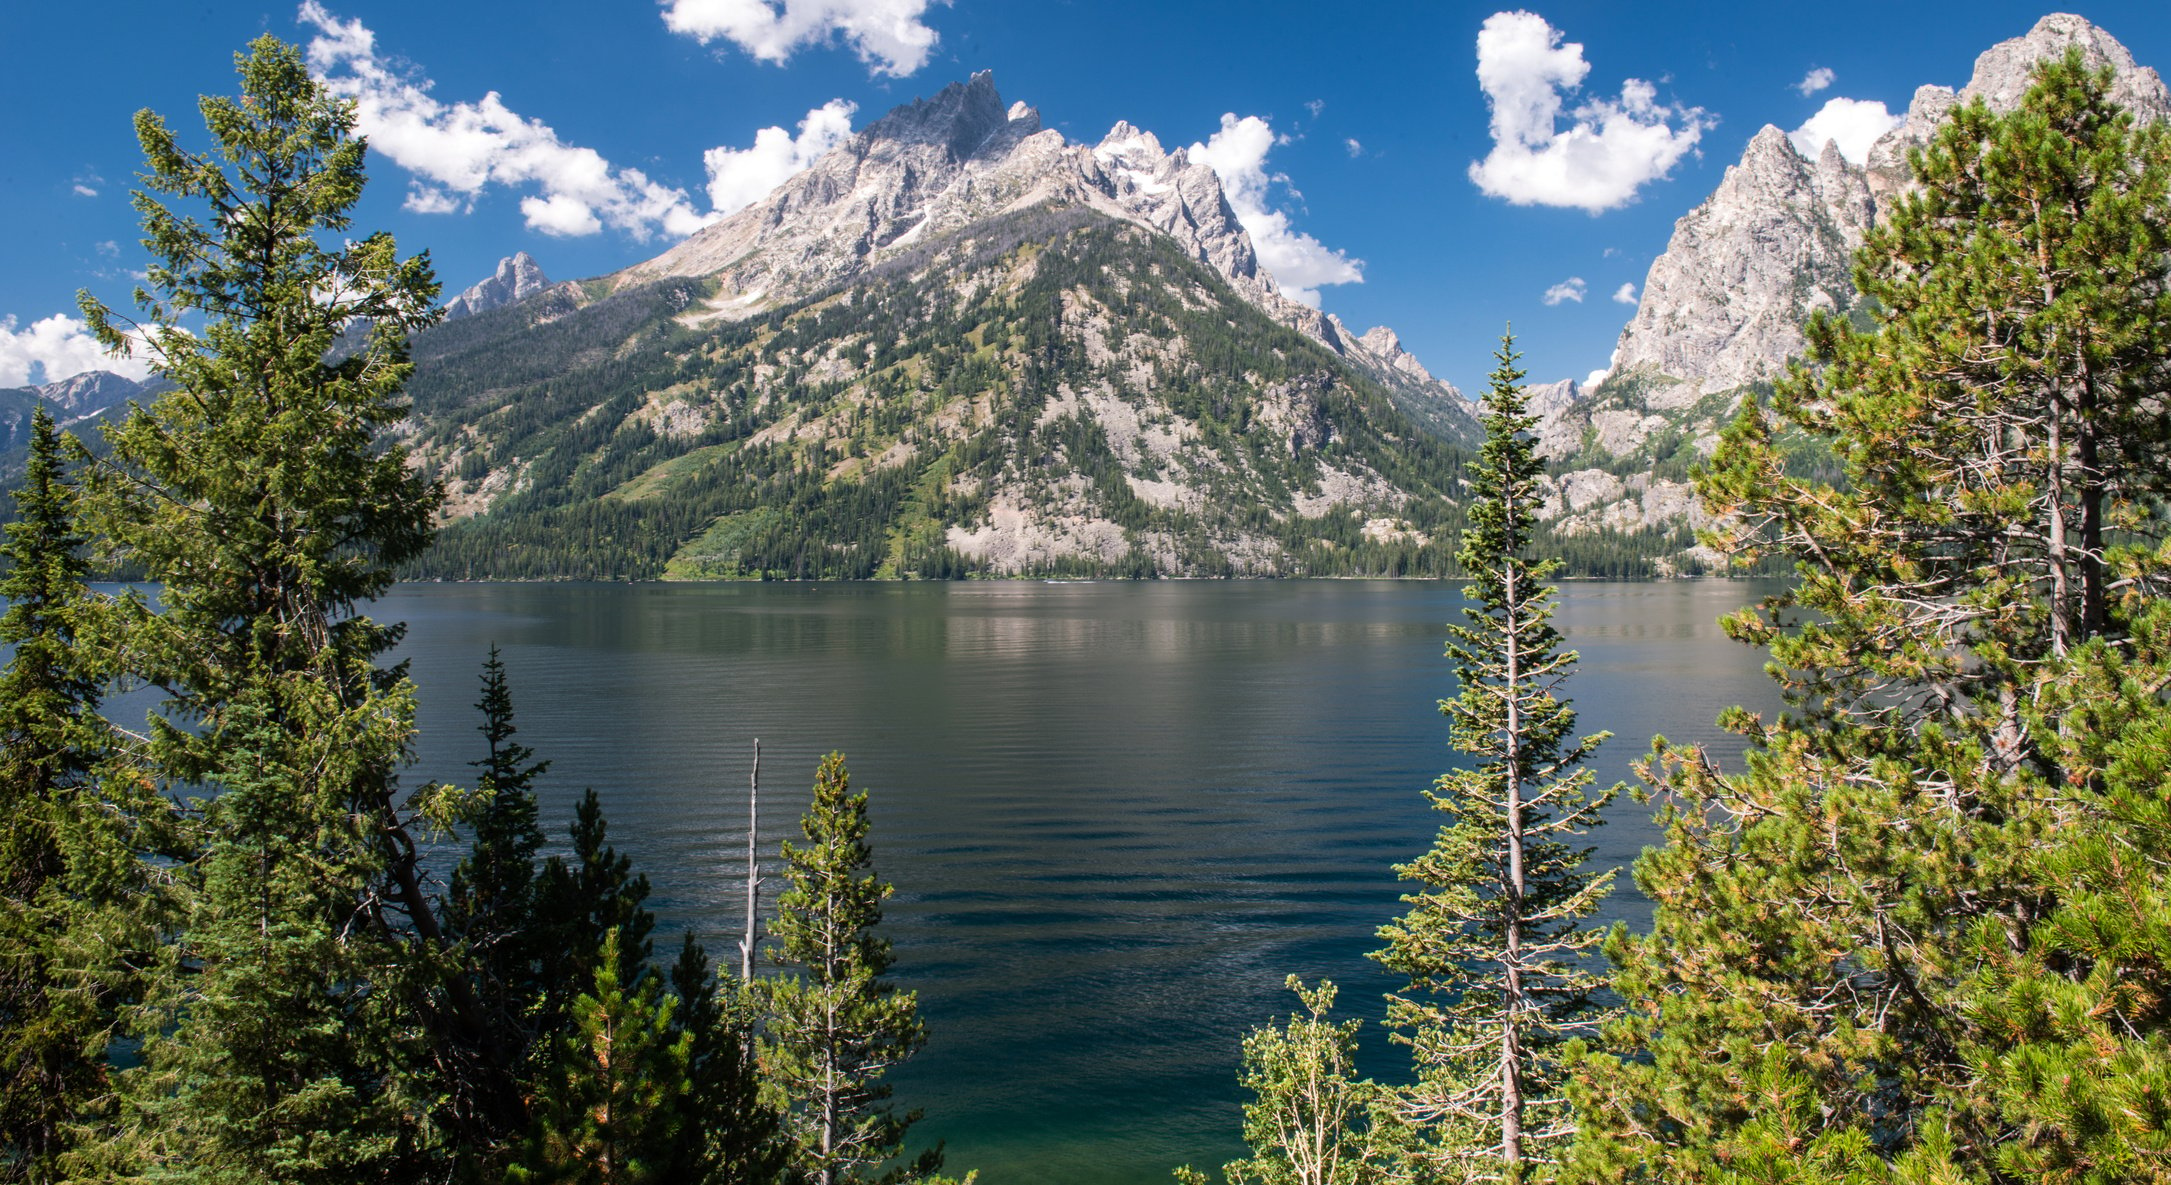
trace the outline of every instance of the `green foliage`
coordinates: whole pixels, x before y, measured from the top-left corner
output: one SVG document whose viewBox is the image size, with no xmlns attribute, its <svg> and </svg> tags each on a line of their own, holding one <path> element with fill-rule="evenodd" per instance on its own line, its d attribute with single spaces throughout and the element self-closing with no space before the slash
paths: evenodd
<svg viewBox="0 0 2171 1185">
<path fill-rule="evenodd" d="M 1328 980 L 1308 989 L 1292 974 L 1285 985 L 1298 996 L 1306 1011 L 1282 1024 L 1255 1029 L 1244 1041 L 1240 1083 L 1253 1097 L 1244 1107 L 1244 1137 L 1253 1154 L 1222 1167 L 1229 1185 L 1365 1185 L 1394 1179 L 1397 1128 L 1390 1090 L 1355 1078 L 1354 1057 L 1359 1021 L 1330 1021 L 1337 988 Z M 1187 1166 L 1177 1169 L 1174 1176 L 1185 1185 L 1206 1185 L 1206 1176 Z"/>
<path fill-rule="evenodd" d="M 130 674 L 166 695 L 137 759 L 169 791 L 194 795 L 170 872 L 178 913 L 146 1013 L 142 1065 L 124 1074 L 124 1138 L 102 1150 L 115 1161 L 103 1169 L 226 1181 L 339 1181 L 420 1170 L 432 1141 L 431 1031 L 450 1021 L 434 971 L 441 951 L 395 779 L 413 731 L 412 686 L 374 662 L 398 637 L 356 611 L 428 544 L 437 496 L 379 436 L 404 416 L 405 335 L 433 319 L 434 284 L 425 259 L 400 260 L 389 236 L 346 237 L 363 180 L 363 145 L 351 136 L 353 111 L 311 79 L 299 51 L 266 36 L 237 61 L 242 94 L 200 104 L 215 150 L 187 152 L 155 113 L 137 116 L 147 190 L 136 197 L 151 255 L 143 343 L 171 390 L 106 431 L 112 454 L 86 477 L 86 520 L 115 554 L 161 586 L 158 610 L 131 593 L 102 615 Z M 131 348 L 111 312 L 84 295 L 84 315 L 109 349 Z M 193 202 L 195 214 L 152 195 Z"/>
<path fill-rule="evenodd" d="M 446 932 L 461 943 L 463 969 L 479 1022 L 472 1047 L 457 1050 L 450 1109 L 479 1145 L 491 1146 L 518 1135 L 523 1117 L 518 1080 L 534 1038 L 532 1010 L 544 990 L 540 972 L 544 918 L 537 899 L 537 858 L 545 838 L 539 823 L 533 784 L 550 763 L 532 762 L 533 750 L 513 740 L 517 730 L 504 664 L 494 644 L 483 667 L 481 697 L 475 706 L 482 716 L 487 755 L 473 764 L 480 774 L 470 813 L 472 836 L 468 853 L 454 870 L 443 913 Z"/>
<path fill-rule="evenodd" d="M 539 943 L 540 989 L 535 1027 L 546 1034 L 558 1027 L 576 995 L 592 983 L 607 937 L 618 959 L 617 974 L 627 984 L 639 978 L 652 953 L 654 919 L 644 903 L 652 890 L 647 875 L 633 873 L 631 859 L 607 843 L 607 825 L 598 796 L 591 788 L 585 792 L 570 829 L 571 859 L 554 854 L 545 861 L 539 877 L 535 941 Z"/>
<path fill-rule="evenodd" d="M 680 1005 L 675 1021 L 689 1039 L 687 1089 L 678 1098 L 682 1132 L 699 1133 L 681 1141 L 670 1180 L 696 1185 L 760 1185 L 781 1180 L 791 1151 L 782 1137 L 779 1114 L 762 1100 L 754 1032 L 760 1019 L 759 1001 L 751 986 L 730 980 L 719 984 L 706 956 L 689 931 L 670 974 Z"/>
<path fill-rule="evenodd" d="M 789 887 L 778 900 L 770 958 L 795 974 L 760 981 L 767 1019 L 759 1057 L 771 1104 L 784 1115 L 795 1178 L 823 1185 L 928 1177 L 941 1165 L 939 1148 L 880 1175 L 879 1168 L 899 1155 L 908 1128 L 921 1117 L 917 1110 L 900 1116 L 887 1104 L 892 1089 L 882 1077 L 918 1050 L 926 1038 L 914 995 L 881 978 L 893 961 L 889 942 L 874 931 L 881 921 L 881 902 L 893 889 L 873 874 L 866 792 L 852 793 L 842 754 L 831 753 L 817 770 L 813 800 L 800 823 L 805 845 L 783 845 Z"/>
<path fill-rule="evenodd" d="M 2138 921 L 2161 888 L 2146 868 L 2155 824 L 2121 780 L 2158 760 L 2162 683 L 2149 672 L 2166 565 L 2158 507 L 2171 484 L 2160 395 L 2171 378 L 2171 133 L 2141 128 L 2106 99 L 2108 80 L 2075 56 L 2042 65 L 2016 113 L 1994 117 L 1979 103 L 1960 108 L 1912 163 L 1919 183 L 1870 236 L 1855 269 L 1870 325 L 1823 317 L 1809 331 L 1817 372 L 1797 372 L 1731 428 L 1701 488 L 1716 510 L 1737 516 L 1732 538 L 1791 557 L 1799 586 L 1727 622 L 1734 636 L 1768 647 L 1790 707 L 1775 720 L 1728 714 L 1752 745 L 1740 771 L 1719 771 L 1700 752 L 1659 743 L 1649 773 L 1665 796 L 1666 845 L 1638 862 L 1638 882 L 1658 907 L 1652 933 L 1610 945 L 1630 1011 L 1580 1073 L 1578 1180 L 2124 1180 L 2153 1173 L 2147 1097 L 2168 1036 L 2153 984 L 2165 954 L 2160 927 Z M 1789 431 L 1827 441 L 1843 482 L 1832 485 L 1790 464 Z"/>
<path fill-rule="evenodd" d="M 1597 823 L 1614 790 L 1593 794 L 1585 761 L 1608 734 L 1574 739 L 1575 713 L 1558 693 L 1576 659 L 1552 624 L 1554 562 L 1528 559 L 1542 473 L 1511 335 L 1503 338 L 1486 401 L 1486 438 L 1470 476 L 1473 495 L 1458 559 L 1471 575 L 1465 625 L 1450 628 L 1449 656 L 1456 661 L 1461 693 L 1443 704 L 1456 748 L 1473 761 L 1471 768 L 1444 775 L 1430 798 L 1449 817 L 1430 851 L 1396 871 L 1420 888 L 1403 898 L 1410 912 L 1379 932 L 1388 945 L 1372 957 L 1409 979 L 1408 988 L 1389 997 L 1388 1022 L 1413 1052 L 1418 1076 L 1400 1106 L 1431 1174 L 1543 1179 L 1571 1127 L 1560 1097 L 1563 1044 L 1595 1028 L 1600 980 L 1582 965 L 1603 936 L 1584 924 L 1610 889 L 1612 874 L 1587 871 L 1588 850 L 1571 842 Z"/>
<path fill-rule="evenodd" d="M 26 471 L 0 554 L 9 564 L 0 586 L 8 606 L 0 619 L 0 644 L 14 649 L 0 680 L 0 1180 L 52 1180 L 109 1084 L 104 1057 L 126 981 L 120 956 L 148 945 L 134 902 L 144 885 L 127 841 L 135 804 L 108 795 L 98 772 L 113 739 L 99 712 L 100 681 L 85 634 L 89 606 L 83 538 L 74 526 L 76 491 L 66 472 L 58 430 L 41 407 L 32 415 Z"/>
<path fill-rule="evenodd" d="M 571 1002 L 571 1031 L 551 1037 L 535 1104 L 535 1125 L 525 1157 L 506 1177 L 514 1185 L 666 1185 L 688 1179 L 675 1170 L 684 1145 L 699 1142 L 700 1135 L 683 1127 L 685 1113 L 674 1102 L 687 1094 L 694 1035 L 672 1024 L 676 1000 L 662 989 L 660 978 L 649 974 L 629 985 L 620 978 L 623 959 L 616 928 L 608 932 L 593 964 L 593 985 Z"/>
</svg>

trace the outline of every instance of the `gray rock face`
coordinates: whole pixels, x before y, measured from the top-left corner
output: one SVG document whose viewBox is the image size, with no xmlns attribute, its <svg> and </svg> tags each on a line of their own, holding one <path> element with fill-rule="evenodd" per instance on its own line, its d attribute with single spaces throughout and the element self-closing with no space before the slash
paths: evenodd
<svg viewBox="0 0 2171 1185">
<path fill-rule="evenodd" d="M 90 371 L 66 379 L 29 388 L 33 395 L 60 410 L 56 418 L 65 421 L 79 419 L 123 404 L 143 391 L 145 385 L 107 371 Z"/>
<path fill-rule="evenodd" d="M 521 301 L 550 287 L 550 282 L 534 259 L 523 251 L 501 261 L 493 276 L 463 291 L 445 303 L 445 319 L 452 320 Z"/>
<path fill-rule="evenodd" d="M 1450 408 L 1467 406 L 1457 390 L 1427 373 L 1393 336 L 1357 338 L 1333 318 L 1285 297 L 1258 257 L 1212 168 L 1124 121 L 1094 145 L 1070 144 L 1024 103 L 1005 105 L 988 71 L 926 99 L 898 107 L 831 151 L 763 199 L 614 278 L 621 285 L 678 276 L 715 278 L 720 289 L 705 307 L 689 313 L 688 320 L 735 319 L 834 288 L 875 267 L 968 226 L 1043 205 L 1083 206 L 1166 235 L 1270 316 L 1323 343 L 1402 394 Z"/>
<path fill-rule="evenodd" d="M 1707 202 L 1679 221 L 1665 253 L 1653 262 L 1635 315 L 1621 336 L 1615 371 L 1677 380 L 1671 397 L 1684 406 L 1707 394 L 1775 377 L 1805 345 L 1799 326 L 1818 310 L 1842 310 L 1854 303 L 1850 259 L 1875 219 L 1908 186 L 1907 153 L 1929 141 L 1952 107 L 1979 99 L 1998 113 L 2017 108 L 2035 64 L 2078 46 L 2089 62 L 2114 70 L 2113 96 L 2145 121 L 2171 116 L 2171 101 L 2156 70 L 2138 65 L 2123 45 L 2082 17 L 2053 13 L 2023 36 L 2000 43 L 1979 56 L 1966 87 L 1923 86 L 1916 92 L 1905 122 L 1876 142 L 1862 169 L 1847 163 L 1829 143 L 1815 163 L 1803 159 L 1776 127 L 1762 129 Z M 1654 392 L 1647 399 L 1662 408 L 1665 398 Z"/>
<path fill-rule="evenodd" d="M 1614 370 L 1680 380 L 1647 398 L 1654 408 L 1687 406 L 1704 395 L 1775 377 L 1805 344 L 1800 326 L 1816 310 L 1844 311 L 1855 298 L 1849 275 L 1850 262 L 1872 222 L 1874 206 L 1863 172 L 1848 163 L 1829 141 L 1815 163 L 1804 158 L 1777 127 L 1765 126 L 1709 199 L 1678 221 L 1667 249 L 1650 267 L 1636 312 L 1620 339 Z"/>
<path fill-rule="evenodd" d="M 2171 116 L 2171 99 L 2157 70 L 2139 65 L 2125 46 L 2081 16 L 2060 13 L 2044 16 L 2027 34 L 1995 45 L 1977 58 L 1970 81 L 1957 94 L 1947 87 L 1927 86 L 1917 89 L 1904 124 L 1878 140 L 1868 158 L 1869 183 L 1881 209 L 1908 184 L 1908 151 L 1927 144 L 1952 107 L 1980 98 L 1992 112 L 2003 113 L 2017 109 L 2030 84 L 2030 73 L 2038 61 L 2061 56 L 2076 46 L 2093 67 L 2109 66 L 2113 70 L 2112 97 L 2146 123 Z"/>
</svg>

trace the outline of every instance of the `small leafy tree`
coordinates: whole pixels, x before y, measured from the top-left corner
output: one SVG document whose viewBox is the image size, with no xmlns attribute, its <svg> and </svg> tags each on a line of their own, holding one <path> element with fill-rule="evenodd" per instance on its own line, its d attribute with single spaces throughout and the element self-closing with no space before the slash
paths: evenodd
<svg viewBox="0 0 2171 1185">
<path fill-rule="evenodd" d="M 881 978 L 894 962 L 889 942 L 876 933 L 890 887 L 872 872 L 866 792 L 852 793 L 842 753 L 824 757 L 816 774 L 813 801 L 800 822 L 805 844 L 782 846 L 789 886 L 779 898 L 770 958 L 796 974 L 762 981 L 766 1020 L 761 1048 L 761 1068 L 793 1145 L 792 1172 L 815 1185 L 841 1185 L 878 1179 L 870 1174 L 900 1154 L 908 1127 L 921 1117 L 917 1110 L 900 1116 L 886 1103 L 892 1092 L 883 1075 L 915 1053 L 926 1039 L 914 996 Z M 940 1149 L 928 1151 L 892 1175 L 926 1177 L 940 1167 Z"/>
<path fill-rule="evenodd" d="M 1420 888 L 1404 897 L 1410 912 L 1379 932 L 1388 945 L 1372 957 L 1408 978 L 1408 987 L 1390 996 L 1388 1021 L 1416 1058 L 1417 1082 L 1403 1097 L 1403 1117 L 1416 1128 L 1417 1154 L 1435 1175 L 1520 1180 L 1543 1177 L 1574 1127 L 1562 1094 L 1564 1045 L 1595 1030 L 1599 1013 L 1592 996 L 1604 982 L 1585 965 L 1604 935 L 1585 923 L 1610 889 L 1612 874 L 1587 869 L 1588 848 L 1575 845 L 1617 791 L 1594 792 L 1584 763 L 1608 733 L 1574 739 L 1575 712 L 1559 692 L 1577 660 L 1553 625 L 1552 562 L 1528 558 L 1544 465 L 1535 450 L 1512 334 L 1503 338 L 1486 400 L 1486 441 L 1470 474 L 1472 498 L 1458 559 L 1471 576 L 1465 625 L 1451 627 L 1449 650 L 1461 678 L 1458 698 L 1442 703 L 1457 749 L 1474 761 L 1471 768 L 1444 775 L 1430 798 L 1449 818 L 1429 852 L 1396 870 Z"/>
<path fill-rule="evenodd" d="M 675 1171 L 686 1144 L 700 1142 L 700 1133 L 683 1129 L 684 1112 L 675 1103 L 685 1095 L 694 1035 L 672 1024 L 676 1002 L 653 974 L 629 984 L 622 980 L 619 942 L 615 928 L 606 934 L 589 989 L 575 998 L 570 1009 L 571 1031 L 553 1035 L 548 1041 L 550 1072 L 543 1077 L 535 1104 L 534 1132 L 524 1155 L 507 1176 L 516 1185 L 673 1185 L 687 1179 Z"/>
<path fill-rule="evenodd" d="M 1355 1037 L 1362 1022 L 1329 1020 L 1337 988 L 1328 980 L 1308 989 L 1292 974 L 1285 985 L 1298 996 L 1306 1011 L 1283 1024 L 1257 1028 L 1244 1040 L 1240 1084 L 1254 1096 L 1244 1107 L 1244 1136 L 1252 1155 L 1222 1167 L 1229 1185 L 1363 1185 L 1390 1180 L 1395 1169 L 1391 1092 L 1354 1076 Z M 1207 1176 L 1187 1166 L 1174 1173 L 1181 1185 L 1207 1185 Z"/>
</svg>

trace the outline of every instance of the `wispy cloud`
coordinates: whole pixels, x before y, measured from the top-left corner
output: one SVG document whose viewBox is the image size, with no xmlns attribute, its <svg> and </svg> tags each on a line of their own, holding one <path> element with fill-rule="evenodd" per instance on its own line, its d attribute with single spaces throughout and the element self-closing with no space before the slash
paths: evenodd
<svg viewBox="0 0 2171 1185">
<path fill-rule="evenodd" d="M 1632 282 L 1625 282 L 1614 291 L 1611 298 L 1614 302 L 1626 305 L 1636 305 L 1639 299 L 1636 285 Z"/>
<path fill-rule="evenodd" d="M 1559 305 L 1565 302 L 1581 303 L 1587 292 L 1587 283 L 1582 277 L 1571 277 L 1550 287 L 1542 295 L 1542 302 L 1549 307 Z"/>
<path fill-rule="evenodd" d="M 1478 79 L 1490 107 L 1493 148 L 1484 160 L 1471 164 L 1469 174 L 1481 191 L 1509 202 L 1585 209 L 1594 214 L 1629 203 L 1645 183 L 1665 176 L 1715 122 L 1698 108 L 1658 103 L 1654 85 L 1636 78 L 1627 79 L 1617 100 L 1594 98 L 1568 112 L 1568 127 L 1560 127 L 1564 94 L 1578 89 L 1591 68 L 1579 43 L 1562 43 L 1562 33 L 1529 12 L 1500 12 L 1486 19 L 1477 39 Z"/>
<path fill-rule="evenodd" d="M 1836 74 L 1831 68 L 1817 67 L 1810 70 L 1794 87 L 1802 96 L 1806 97 L 1829 88 L 1836 79 Z"/>
<path fill-rule="evenodd" d="M 1231 205 L 1252 241 L 1261 265 L 1271 274 L 1286 296 L 1316 308 L 1320 304 L 1320 286 L 1362 282 L 1363 264 L 1292 228 L 1288 214 L 1272 205 L 1269 189 L 1277 183 L 1294 194 L 1285 175 L 1268 173 L 1264 164 L 1272 148 L 1288 140 L 1277 135 L 1264 118 L 1224 113 L 1219 131 L 1204 142 L 1189 146 L 1189 159 L 1208 164 L 1218 174 Z"/>
<path fill-rule="evenodd" d="M 692 37 L 704 45 L 720 40 L 730 42 L 758 60 L 782 64 L 801 48 L 840 40 L 851 46 L 873 74 L 901 77 L 916 72 L 926 63 L 939 36 L 924 20 L 930 0 L 664 0 L 664 20 L 670 31 Z"/>
<path fill-rule="evenodd" d="M 1344 142 L 1344 146 L 1347 153 L 1353 159 L 1362 156 L 1364 149 L 1360 141 L 1355 138 L 1347 138 Z"/>
<path fill-rule="evenodd" d="M 636 168 L 615 168 L 595 150 L 564 143 L 549 125 L 510 110 L 495 91 L 476 101 L 443 103 L 430 95 L 431 82 L 378 55 L 373 33 L 358 20 L 340 21 L 315 0 L 301 6 L 300 19 L 317 30 L 307 49 L 310 66 L 333 92 L 356 100 L 358 125 L 376 150 L 414 175 L 405 206 L 418 214 L 465 211 L 491 184 L 534 190 L 519 203 L 529 227 L 546 234 L 573 236 L 595 234 L 607 225 L 641 240 L 654 234 L 687 235 L 713 218 L 696 210 L 683 190 L 654 182 Z"/>
</svg>

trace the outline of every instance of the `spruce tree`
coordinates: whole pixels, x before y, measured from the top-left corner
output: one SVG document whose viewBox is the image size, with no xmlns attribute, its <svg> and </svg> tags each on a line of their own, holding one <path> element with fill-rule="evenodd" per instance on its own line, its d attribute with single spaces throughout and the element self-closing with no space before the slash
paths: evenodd
<svg viewBox="0 0 2171 1185">
<path fill-rule="evenodd" d="M 606 938 L 610 939 L 620 981 L 630 985 L 646 973 L 653 948 L 654 917 L 644 904 L 652 889 L 646 875 L 633 873 L 631 858 L 608 843 L 608 825 L 597 794 L 591 789 L 585 791 L 568 834 L 573 844 L 570 859 L 555 854 L 546 860 L 537 881 L 536 935 L 540 948 L 536 1029 L 545 1033 L 560 1027 L 574 998 L 593 984 L 596 965 L 603 957 Z"/>
<path fill-rule="evenodd" d="M 687 1077 L 694 1035 L 672 1024 L 676 1002 L 653 974 L 630 983 L 622 978 L 619 938 L 615 928 L 607 933 L 593 965 L 591 986 L 572 1001 L 569 1030 L 548 1036 L 550 1072 L 538 1083 L 533 1136 L 506 1180 L 522 1185 L 672 1185 L 688 1180 L 678 1169 L 686 1145 L 700 1143 L 701 1133 L 684 1129 L 685 1112 L 675 1103 L 689 1092 Z"/>
<path fill-rule="evenodd" d="M 90 664 L 82 618 L 88 609 L 86 541 L 75 526 L 76 492 L 66 472 L 59 432 L 43 406 L 34 410 L 25 473 L 15 495 L 17 514 L 0 546 L 7 568 L 0 585 L 8 606 L 0 619 L 0 643 L 14 649 L 0 680 L 0 1180 L 55 1180 L 77 1124 L 106 1085 L 104 1050 L 116 1019 L 111 977 L 100 961 L 92 909 L 136 885 L 126 844 L 84 843 L 114 837 L 100 829 L 98 765 L 111 737 L 99 715 L 101 684 Z M 88 882 L 102 873 L 122 877 L 99 892 Z"/>
<path fill-rule="evenodd" d="M 460 1128 L 482 1140 L 470 1142 L 470 1152 L 482 1152 L 521 1133 L 525 1120 L 519 1089 L 534 1039 L 534 1014 L 542 988 L 540 969 L 544 923 L 537 898 L 537 857 L 544 840 L 532 785 L 550 763 L 532 761 L 533 750 L 516 742 L 513 704 L 502 658 L 493 644 L 483 667 L 481 696 L 475 706 L 481 714 L 486 756 L 472 764 L 479 772 L 476 800 L 469 817 L 472 835 L 468 853 L 454 871 L 444 910 L 446 931 L 462 944 L 463 962 L 480 1018 L 479 1041 L 472 1046 L 446 1050 L 453 1090 L 449 1106 Z"/>
<path fill-rule="evenodd" d="M 882 1076 L 916 1052 L 926 1038 L 913 995 L 881 978 L 893 963 L 890 944 L 876 933 L 891 887 L 873 874 L 866 792 L 852 793 L 843 755 L 831 752 L 817 770 L 813 800 L 800 824 L 806 845 L 783 844 L 788 887 L 779 898 L 770 956 L 794 975 L 762 980 L 765 1014 L 760 1066 L 793 1144 L 792 1172 L 813 1185 L 839 1185 L 883 1179 L 875 1171 L 898 1155 L 917 1111 L 900 1116 L 886 1103 L 893 1091 Z M 928 1176 L 940 1167 L 940 1149 L 928 1151 L 896 1172 L 909 1179 Z"/>
<path fill-rule="evenodd" d="M 1529 557 L 1544 470 L 1535 448 L 1512 335 L 1504 336 L 1485 402 L 1486 440 L 1469 475 L 1472 494 L 1458 559 L 1470 576 L 1464 625 L 1451 627 L 1448 655 L 1456 661 L 1461 693 L 1442 704 L 1455 746 L 1472 765 L 1442 777 L 1429 797 L 1448 818 L 1429 852 L 1396 871 L 1420 887 L 1404 897 L 1410 912 L 1379 932 L 1388 945 L 1372 957 L 1410 982 L 1389 998 L 1388 1022 L 1414 1054 L 1417 1078 L 1401 1103 L 1405 1120 L 1416 1127 L 1416 1154 L 1433 1174 L 1515 1180 L 1545 1179 L 1573 1127 L 1561 1091 L 1563 1046 L 1595 1028 L 1593 994 L 1603 982 L 1584 965 L 1604 935 L 1585 923 L 1610 889 L 1612 875 L 1587 869 L 1588 849 L 1573 842 L 1597 822 L 1615 790 L 1593 793 L 1585 761 L 1608 734 L 1574 738 L 1575 712 L 1560 692 L 1576 660 L 1551 622 L 1556 607 L 1548 580 L 1558 563 Z"/>
<path fill-rule="evenodd" d="M 763 1185 L 781 1180 L 789 1153 L 776 1111 L 762 1101 L 755 1043 L 756 1004 L 748 985 L 712 974 L 707 954 L 689 931 L 669 975 L 679 1003 L 673 1021 L 689 1040 L 687 1087 L 678 1100 L 681 1130 L 689 1134 L 678 1149 L 670 1179 L 692 1185 Z"/>
<path fill-rule="evenodd" d="M 1661 745 L 1651 772 L 1668 798 L 1667 843 L 1638 862 L 1637 880 L 1657 906 L 1652 932 L 1612 948 L 1629 1013 L 1581 1074 L 1578 1179 L 1951 1180 L 2128 1179 L 2063 1157 L 2127 1122 L 2095 1108 L 2136 1081 L 2042 1079 L 2054 1067 L 2112 1069 L 2111 1049 L 2142 1052 L 2171 1038 L 2162 1010 L 2113 985 L 2156 983 L 2165 946 L 2148 925 L 2112 940 L 2106 899 L 2135 870 L 2157 844 L 2125 781 L 2160 741 L 2154 690 L 2136 697 L 2110 677 L 2165 589 L 2163 497 L 2171 492 L 2162 397 L 2171 375 L 2171 133 L 2135 125 L 2077 53 L 2043 64 L 2015 113 L 1962 105 L 1911 162 L 1917 183 L 1866 241 L 1854 274 L 1872 312 L 1867 327 L 1822 317 L 1810 329 L 1812 361 L 1730 429 L 1699 487 L 1741 545 L 1794 560 L 1796 588 L 1728 621 L 1734 636 L 1769 648 L 1788 706 L 1776 719 L 1727 715 L 1751 746 L 1739 770 L 1720 770 L 1697 751 Z M 1804 439 L 1828 444 L 1843 473 L 1835 484 L 1790 474 L 1786 456 Z M 2095 685 L 2134 711 L 2091 714 L 2066 688 Z"/>
<path fill-rule="evenodd" d="M 109 349 L 144 348 L 171 389 L 108 431 L 111 456 L 85 478 L 88 520 L 116 556 L 160 586 L 158 605 L 127 595 L 111 614 L 131 675 L 164 693 L 142 756 L 162 788 L 187 798 L 193 828 L 173 875 L 180 906 L 138 1068 L 127 1073 L 132 1137 L 108 1149 L 123 1162 L 99 1169 L 231 1181 L 348 1181 L 422 1172 L 437 1142 L 429 1048 L 477 1021 L 460 981 L 441 974 L 447 946 L 424 887 L 413 826 L 396 781 L 414 728 L 413 690 L 401 670 L 376 663 L 400 634 L 359 612 L 430 539 L 438 494 L 382 436 L 405 415 L 406 334 L 434 319 L 435 284 L 425 257 L 401 259 L 389 235 L 351 237 L 348 213 L 364 185 L 364 144 L 352 135 L 354 110 L 311 78 L 299 49 L 264 36 L 237 59 L 240 96 L 201 101 L 213 150 L 188 151 L 155 112 L 136 116 L 146 189 L 135 196 L 151 258 L 137 347 L 116 315 L 84 294 L 85 317 Z"/>
</svg>

